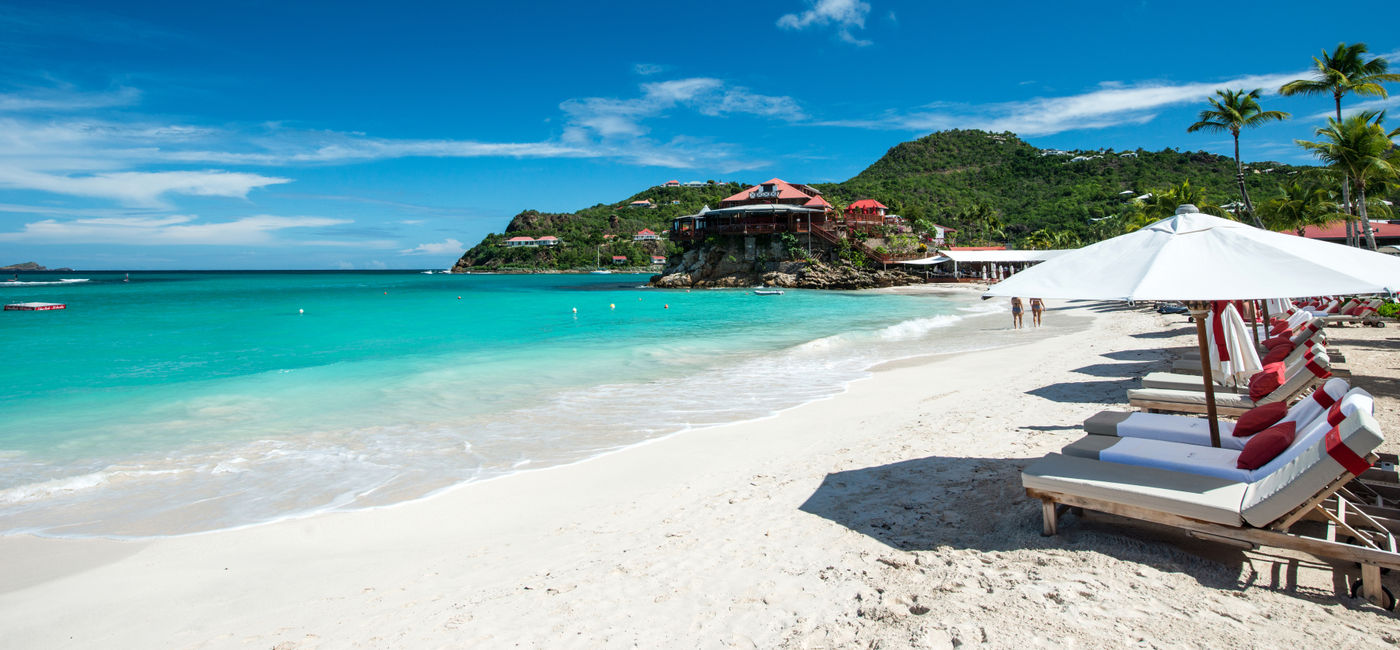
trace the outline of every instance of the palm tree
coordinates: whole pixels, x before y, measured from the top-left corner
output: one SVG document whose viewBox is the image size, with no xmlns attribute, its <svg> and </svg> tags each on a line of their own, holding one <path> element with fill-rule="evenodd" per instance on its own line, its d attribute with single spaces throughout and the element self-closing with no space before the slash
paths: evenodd
<svg viewBox="0 0 1400 650">
<path fill-rule="evenodd" d="M 1143 225 L 1174 216 L 1177 206 L 1184 204 L 1194 204 L 1200 212 L 1231 219 L 1233 217 L 1206 197 L 1204 189 L 1190 184 L 1189 179 L 1178 185 L 1162 190 L 1151 191 L 1147 199 L 1134 202 L 1132 210 L 1137 214 L 1129 214 L 1126 221 L 1131 224 L 1146 221 Z"/>
<path fill-rule="evenodd" d="M 1266 202 L 1260 206 L 1261 217 L 1268 228 L 1272 230 L 1293 230 L 1300 236 L 1304 236 L 1306 228 L 1310 226 L 1322 227 L 1339 220 L 1347 219 L 1348 215 L 1339 212 L 1339 206 L 1332 201 L 1328 191 L 1320 183 L 1295 181 L 1282 188 L 1282 195 Z"/>
<path fill-rule="evenodd" d="M 1218 98 L 1208 98 L 1213 108 L 1201 111 L 1197 122 L 1188 127 L 1188 133 L 1203 130 L 1214 132 L 1230 131 L 1234 141 L 1234 156 L 1237 168 L 1237 180 L 1246 213 L 1253 218 L 1256 226 L 1262 229 L 1263 225 L 1254 210 L 1246 188 L 1239 150 L 1239 135 L 1242 128 L 1253 128 L 1272 121 L 1281 121 L 1290 117 L 1289 113 L 1262 110 L 1257 101 L 1261 92 L 1259 88 L 1246 93 L 1242 90 L 1216 90 Z"/>
<path fill-rule="evenodd" d="M 1335 105 L 1335 120 L 1342 122 L 1341 104 L 1343 96 L 1348 92 L 1370 96 L 1389 97 L 1383 84 L 1400 81 L 1400 74 L 1388 73 L 1388 61 L 1378 56 L 1366 62 L 1364 56 L 1368 51 L 1366 43 L 1346 44 L 1341 42 L 1331 54 L 1323 49 L 1321 58 L 1314 57 L 1315 76 L 1311 79 L 1299 79 L 1284 84 L 1279 91 L 1284 96 L 1301 95 L 1332 94 Z M 1347 211 L 1352 212 L 1349 183 L 1343 178 L 1342 199 Z M 1351 243 L 1351 226 L 1348 222 L 1348 242 Z"/>
<path fill-rule="evenodd" d="M 1357 208 L 1367 247 L 1373 250 L 1377 249 L 1368 216 L 1366 190 L 1369 182 L 1383 182 L 1397 176 L 1397 165 L 1388 159 L 1394 145 L 1390 138 L 1394 132 L 1388 133 L 1380 124 L 1384 117 L 1384 112 L 1364 111 L 1341 120 L 1329 119 L 1327 126 L 1318 128 L 1314 133 L 1324 139 L 1315 142 L 1297 140 L 1299 145 L 1310 151 L 1321 160 L 1343 171 L 1354 183 L 1358 192 Z"/>
</svg>

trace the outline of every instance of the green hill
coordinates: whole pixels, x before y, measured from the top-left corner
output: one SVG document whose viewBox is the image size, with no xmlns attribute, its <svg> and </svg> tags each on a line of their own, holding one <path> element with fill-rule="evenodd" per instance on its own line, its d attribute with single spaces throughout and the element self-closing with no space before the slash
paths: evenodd
<svg viewBox="0 0 1400 650">
<path fill-rule="evenodd" d="M 1220 205 L 1238 199 L 1233 159 L 1204 152 L 1099 150 L 1059 152 L 1037 149 L 1010 133 L 993 134 L 979 131 L 958 130 L 937 133 L 892 147 L 887 154 L 853 178 L 842 183 L 817 185 L 834 205 L 842 205 L 861 198 L 876 198 L 910 220 L 922 218 L 955 228 L 970 226 L 969 213 L 990 210 L 999 220 L 1009 241 L 1039 229 L 1067 230 L 1093 240 L 1089 221 L 1122 213 L 1133 197 L 1187 181 L 1204 189 L 1208 198 Z M 1256 204 L 1273 195 L 1291 174 L 1302 168 L 1269 162 L 1250 164 L 1245 181 Z"/>
<path fill-rule="evenodd" d="M 1010 134 L 955 129 L 897 145 L 855 177 L 840 183 L 814 184 L 838 210 L 854 200 L 875 198 L 910 220 L 922 219 L 958 229 L 963 244 L 982 238 L 1015 243 L 1037 230 L 1062 231 L 1088 242 L 1119 233 L 1106 230 L 1103 218 L 1124 213 L 1134 197 L 1188 181 L 1205 191 L 1206 197 L 1219 205 L 1237 200 L 1234 164 L 1230 158 L 1204 152 L 1095 150 L 1062 152 L 1039 149 Z M 555 214 L 527 210 L 515 216 L 503 233 L 492 233 L 460 258 L 457 269 L 591 269 L 599 256 L 606 264 L 613 255 L 624 255 L 643 266 L 652 254 L 671 255 L 680 249 L 670 242 L 632 242 L 632 235 L 645 227 L 663 233 L 673 218 L 694 213 L 749 185 L 723 182 L 699 187 L 654 187 L 612 204 L 599 204 L 573 213 Z M 1302 168 L 1269 162 L 1250 164 L 1245 180 L 1257 205 L 1277 194 L 1279 187 Z M 501 246 L 504 239 L 520 235 L 534 237 L 552 235 L 565 241 L 563 245 L 547 248 Z M 1001 234 L 981 237 L 989 220 L 1000 223 Z M 631 207 L 629 202 L 650 199 L 655 208 Z"/>
<path fill-rule="evenodd" d="M 653 187 L 611 204 L 598 204 L 573 213 L 542 213 L 529 209 L 515 216 L 502 233 L 492 233 L 463 255 L 457 264 L 457 269 L 591 269 L 599 258 L 606 267 L 615 254 L 629 257 L 628 266 L 647 266 L 651 255 L 668 255 L 680 249 L 666 240 L 655 242 L 633 242 L 633 234 L 645 228 L 663 234 L 674 218 L 698 212 L 705 204 L 715 208 L 720 200 L 748 186 L 737 183 L 716 183 L 700 187 Z M 508 238 L 518 236 L 540 237 L 550 235 L 560 238 L 565 243 L 552 247 L 507 247 L 500 245 Z M 629 203 L 649 199 L 656 207 L 633 207 Z"/>
</svg>

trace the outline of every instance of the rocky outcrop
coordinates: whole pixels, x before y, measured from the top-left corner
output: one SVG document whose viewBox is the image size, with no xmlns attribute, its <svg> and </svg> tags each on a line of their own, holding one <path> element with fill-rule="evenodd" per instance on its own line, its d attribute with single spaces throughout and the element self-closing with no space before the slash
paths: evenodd
<svg viewBox="0 0 1400 650">
<path fill-rule="evenodd" d="M 788 288 L 835 289 L 861 289 L 923 283 L 923 279 L 896 269 L 885 270 L 861 268 L 847 260 L 836 258 L 832 250 L 819 246 L 813 249 L 809 258 L 805 249 L 788 254 L 776 238 L 760 237 L 734 237 L 692 248 L 671 260 L 671 264 L 660 274 L 652 278 L 651 285 L 663 288 L 694 288 L 767 286 Z"/>
</svg>

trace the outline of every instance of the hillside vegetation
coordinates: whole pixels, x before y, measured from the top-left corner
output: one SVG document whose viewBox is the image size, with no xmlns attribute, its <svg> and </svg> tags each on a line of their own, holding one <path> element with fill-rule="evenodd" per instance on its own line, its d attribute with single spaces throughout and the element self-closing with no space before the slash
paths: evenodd
<svg viewBox="0 0 1400 650">
<path fill-rule="evenodd" d="M 955 228 L 961 244 L 1008 243 L 1027 247 L 1050 231 L 1073 246 L 1122 233 L 1122 215 L 1133 210 L 1133 198 L 1151 192 L 1158 193 L 1187 181 L 1209 202 L 1222 205 L 1237 199 L 1232 159 L 1204 152 L 1099 150 L 1058 153 L 1036 148 L 1012 134 L 955 129 L 897 145 L 855 177 L 841 183 L 814 184 L 837 209 L 863 197 L 877 199 L 914 223 L 921 220 Z M 722 183 L 698 187 L 652 187 L 612 204 L 599 204 L 573 213 L 555 214 L 526 210 L 513 218 L 504 233 L 492 233 L 460 258 L 457 269 L 585 269 L 594 267 L 596 254 L 607 267 L 612 255 L 627 255 L 631 266 L 644 266 L 652 254 L 671 255 L 680 249 L 670 242 L 632 242 L 632 234 L 646 227 L 662 234 L 673 218 L 694 213 L 750 185 L 746 183 Z M 1303 168 L 1267 162 L 1250 164 L 1245 181 L 1257 203 L 1273 196 Z M 506 248 L 500 242 L 517 235 L 561 237 L 565 244 L 549 248 Z M 656 208 L 640 208 L 627 205 L 636 200 L 652 200 Z"/>
</svg>

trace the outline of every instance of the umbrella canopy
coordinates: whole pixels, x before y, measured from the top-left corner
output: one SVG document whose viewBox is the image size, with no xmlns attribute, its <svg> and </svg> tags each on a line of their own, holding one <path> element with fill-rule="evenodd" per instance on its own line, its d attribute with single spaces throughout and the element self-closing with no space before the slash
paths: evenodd
<svg viewBox="0 0 1400 650">
<path fill-rule="evenodd" d="M 1239 385 L 1247 382 L 1249 378 L 1262 369 L 1262 365 L 1247 327 L 1233 304 L 1224 304 L 1223 309 L 1217 310 L 1213 309 L 1207 321 L 1208 346 L 1213 374 L 1227 385 Z"/>
<path fill-rule="evenodd" d="M 1199 213 L 1194 206 L 1182 205 L 1173 216 L 1142 229 L 1056 256 L 991 288 L 984 296 L 1036 296 L 1044 298 L 1120 300 L 1167 300 L 1171 301 L 1285 298 L 1300 296 L 1391 292 L 1400 287 L 1400 258 L 1342 245 L 1259 229 L 1242 223 Z"/>
</svg>

